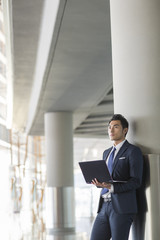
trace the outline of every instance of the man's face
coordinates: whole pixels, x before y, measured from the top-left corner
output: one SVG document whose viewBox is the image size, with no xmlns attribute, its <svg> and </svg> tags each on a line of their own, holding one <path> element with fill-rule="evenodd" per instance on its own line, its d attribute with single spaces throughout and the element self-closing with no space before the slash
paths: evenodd
<svg viewBox="0 0 160 240">
<path fill-rule="evenodd" d="M 117 144 L 124 140 L 125 138 L 126 132 L 127 134 L 128 129 L 126 128 L 123 129 L 122 125 L 121 124 L 120 120 L 114 120 L 110 122 L 108 126 L 108 134 L 111 141 L 114 141 L 115 144 Z"/>
</svg>

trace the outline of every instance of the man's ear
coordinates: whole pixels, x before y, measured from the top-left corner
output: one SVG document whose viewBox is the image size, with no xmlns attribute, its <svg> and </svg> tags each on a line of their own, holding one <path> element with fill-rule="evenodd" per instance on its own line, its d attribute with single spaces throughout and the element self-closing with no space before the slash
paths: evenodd
<svg viewBox="0 0 160 240">
<path fill-rule="evenodd" d="M 124 130 L 125 136 L 127 134 L 128 130 L 128 128 L 124 128 Z"/>
</svg>

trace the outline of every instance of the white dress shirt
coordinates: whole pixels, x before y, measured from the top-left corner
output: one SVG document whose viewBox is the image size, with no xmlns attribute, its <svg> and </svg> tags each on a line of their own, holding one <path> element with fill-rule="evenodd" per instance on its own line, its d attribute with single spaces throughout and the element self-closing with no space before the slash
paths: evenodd
<svg viewBox="0 0 160 240">
<path fill-rule="evenodd" d="M 124 140 L 115 146 L 113 144 L 112 150 L 111 150 L 109 155 L 108 156 L 106 160 L 106 164 L 108 165 L 108 161 L 111 153 L 114 147 L 115 148 L 116 148 L 113 161 L 114 161 L 114 160 L 120 149 L 126 140 L 127 139 Z M 111 193 L 115 192 L 114 191 L 114 187 L 112 183 L 111 185 L 111 189 L 109 190 L 110 191 L 102 195 L 103 198 L 111 198 Z"/>
</svg>

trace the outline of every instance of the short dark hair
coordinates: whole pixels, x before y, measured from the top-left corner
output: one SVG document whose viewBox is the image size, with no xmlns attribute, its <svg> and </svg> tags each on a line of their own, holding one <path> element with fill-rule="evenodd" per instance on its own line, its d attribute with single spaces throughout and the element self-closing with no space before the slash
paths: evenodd
<svg viewBox="0 0 160 240">
<path fill-rule="evenodd" d="M 109 119 L 109 123 L 114 120 L 119 120 L 120 121 L 123 128 L 124 129 L 125 128 L 129 128 L 129 124 L 125 117 L 123 115 L 119 114 L 114 114 L 110 120 Z"/>
</svg>

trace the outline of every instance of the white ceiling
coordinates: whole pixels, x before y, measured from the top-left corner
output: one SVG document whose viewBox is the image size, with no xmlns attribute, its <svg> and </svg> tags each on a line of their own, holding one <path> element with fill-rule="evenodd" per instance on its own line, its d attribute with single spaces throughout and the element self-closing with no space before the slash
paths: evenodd
<svg viewBox="0 0 160 240">
<path fill-rule="evenodd" d="M 15 128 L 24 129 L 31 135 L 44 135 L 44 112 L 69 111 L 73 112 L 73 127 L 75 135 L 88 136 L 102 136 L 106 135 L 106 122 L 113 113 L 112 71 L 111 50 L 110 17 L 109 0 L 76 0 L 60 1 L 55 25 L 53 32 L 52 29 L 54 10 L 53 1 L 49 0 L 16 0 L 12 1 L 7 0 L 8 6 L 4 3 L 4 7 L 9 8 L 10 27 L 9 30 L 12 37 L 10 38 L 12 49 L 11 48 L 14 74 L 13 77 L 13 88 L 14 92 L 13 107 L 13 121 Z M 39 62 L 42 64 L 40 68 Z"/>
</svg>

